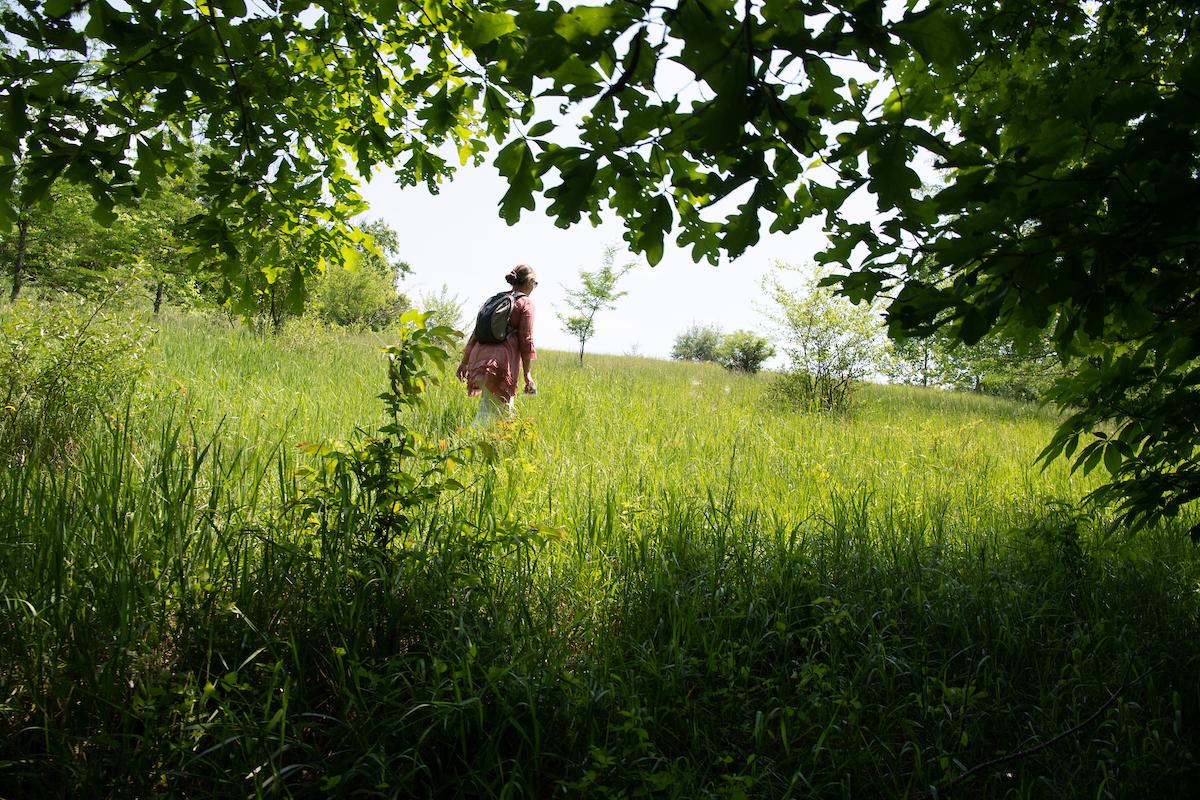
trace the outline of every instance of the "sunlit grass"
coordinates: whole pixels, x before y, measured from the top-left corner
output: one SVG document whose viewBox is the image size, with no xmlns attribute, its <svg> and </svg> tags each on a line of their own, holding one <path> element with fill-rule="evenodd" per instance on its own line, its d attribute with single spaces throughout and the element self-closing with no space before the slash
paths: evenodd
<svg viewBox="0 0 1200 800">
<path fill-rule="evenodd" d="M 768 405 L 762 394 L 770 375 L 741 375 L 713 365 L 684 364 L 632 357 L 590 356 L 581 368 L 573 354 L 543 352 L 536 364 L 540 395 L 518 398 L 519 413 L 528 419 L 535 437 L 511 467 L 514 495 L 526 513 L 551 516 L 564 523 L 585 512 L 590 499 L 606 490 L 640 502 L 667 496 L 693 499 L 733 490 L 736 505 L 795 521 L 820 512 L 831 496 L 868 495 L 873 513 L 939 515 L 945 526 L 971 531 L 1014 524 L 1033 504 L 1068 501 L 1082 496 L 1091 484 L 1059 462 L 1044 471 L 1034 460 L 1056 424 L 1052 413 L 1027 404 L 929 389 L 866 385 L 850 417 L 787 413 Z M 206 429 L 219 420 L 227 438 L 256 445 L 342 438 L 381 421 L 382 336 L 342 337 L 292 328 L 281 342 L 234 327 L 217 329 L 195 322 L 165 324 L 159 337 L 160 356 L 148 385 L 184 397 L 187 410 Z M 451 436 L 471 423 L 474 403 L 451 376 L 432 390 L 417 425 L 433 436 Z"/>
</svg>

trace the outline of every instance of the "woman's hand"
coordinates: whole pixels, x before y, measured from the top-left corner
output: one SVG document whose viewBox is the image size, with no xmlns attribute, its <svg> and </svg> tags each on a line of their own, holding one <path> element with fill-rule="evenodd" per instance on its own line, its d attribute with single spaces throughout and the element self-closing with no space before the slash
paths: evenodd
<svg viewBox="0 0 1200 800">
<path fill-rule="evenodd" d="M 525 384 L 524 393 L 531 395 L 537 394 L 537 386 L 531 374 L 525 374 Z"/>
<path fill-rule="evenodd" d="M 456 371 L 456 376 L 459 380 L 466 381 L 468 374 L 467 365 L 467 361 L 461 362 Z"/>
</svg>

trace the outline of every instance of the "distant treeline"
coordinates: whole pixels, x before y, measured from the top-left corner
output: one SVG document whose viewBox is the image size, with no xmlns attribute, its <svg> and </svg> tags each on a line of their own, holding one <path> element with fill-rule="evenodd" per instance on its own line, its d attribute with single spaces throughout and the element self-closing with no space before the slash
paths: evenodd
<svg viewBox="0 0 1200 800">
<path fill-rule="evenodd" d="M 359 229 L 369 236 L 339 264 L 306 264 L 302 231 L 279 239 L 266 256 L 241 262 L 238 274 L 232 274 L 227 260 L 211 257 L 196 245 L 192 233 L 206 200 L 196 195 L 188 178 L 168 178 L 136 205 L 115 210 L 115 219 L 95 218 L 95 202 L 85 187 L 63 180 L 55 182 L 48 202 L 24 208 L 10 231 L 0 234 L 0 258 L 11 300 L 25 293 L 67 293 L 86 296 L 117 295 L 133 305 L 143 301 L 157 315 L 165 303 L 181 308 L 221 311 L 276 330 L 287 317 L 307 312 L 332 325 L 380 330 L 390 326 L 413 302 L 397 287 L 411 269 L 399 256 L 398 234 L 382 220 L 367 221 Z"/>
</svg>

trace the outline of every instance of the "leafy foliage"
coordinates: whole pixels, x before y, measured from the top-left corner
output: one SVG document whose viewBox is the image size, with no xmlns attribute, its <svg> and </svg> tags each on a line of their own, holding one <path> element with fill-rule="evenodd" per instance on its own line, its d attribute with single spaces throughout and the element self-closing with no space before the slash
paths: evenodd
<svg viewBox="0 0 1200 800">
<path fill-rule="evenodd" d="M 414 516 L 446 492 L 464 488 L 450 473 L 473 456 L 474 450 L 469 446 L 450 448 L 427 442 L 403 420 L 401 412 L 419 403 L 427 386 L 444 368 L 454 330 L 427 324 L 430 315 L 414 311 L 407 312 L 400 320 L 397 343 L 384 348 L 388 361 L 388 389 L 380 396 L 391 419 L 378 433 L 349 444 L 332 443 L 303 445 L 305 450 L 321 459 L 320 469 L 304 468 L 297 473 L 304 483 L 294 506 L 323 539 L 332 530 L 344 530 L 347 514 L 353 519 L 354 549 L 361 554 L 364 549 L 386 551 L 396 542 L 402 542 L 415 526 Z"/>
<path fill-rule="evenodd" d="M 970 345 L 994 328 L 1019 347 L 1047 335 L 1071 368 L 1047 396 L 1069 414 L 1043 456 L 1074 455 L 1076 466 L 1088 471 L 1103 461 L 1114 482 L 1092 496 L 1117 502 L 1130 523 L 1150 522 L 1200 496 L 1194 386 L 1200 374 L 1200 315 L 1194 314 L 1200 287 L 1193 267 L 1200 252 L 1194 220 L 1178 206 L 1180 198 L 1197 190 L 1198 110 L 1193 98 L 1200 68 L 1195 15 L 1172 3 L 1109 3 L 1096 8 L 1016 6 L 1014 16 L 964 18 L 966 34 L 980 45 L 942 63 L 927 71 L 917 56 L 902 64 L 896 89 L 897 119 L 945 115 L 946 133 L 919 147 L 934 151 L 948 176 L 948 185 L 924 201 L 897 205 L 902 226 L 875 226 L 880 235 L 856 280 L 862 286 L 891 284 L 905 235 L 919 243 L 918 262 L 936 261 L 935 278 L 907 279 L 890 313 L 893 330 L 917 331 L 943 326 Z M 965 137 L 952 144 L 951 129 Z M 941 101 L 925 106 L 939 90 Z"/>
<path fill-rule="evenodd" d="M 725 335 L 715 326 L 693 325 L 676 338 L 672 351 L 672 359 L 689 361 L 706 361 L 721 364 L 729 369 L 751 373 L 759 372 L 764 362 L 775 354 L 775 349 L 768 339 L 750 331 L 741 330 Z"/>
<path fill-rule="evenodd" d="M 806 281 L 802 294 L 796 294 L 786 287 L 777 273 L 764 280 L 764 288 L 774 304 L 771 317 L 778 328 L 784 351 L 789 358 L 787 373 L 776 385 L 775 396 L 790 406 L 804 411 L 844 412 L 850 409 L 856 383 L 878 369 L 884 352 L 881 325 L 875 308 L 865 303 L 857 305 L 820 284 L 824 273 L 817 269 Z"/>
<path fill-rule="evenodd" d="M 775 354 L 775 348 L 765 337 L 746 330 L 738 330 L 722 337 L 718 353 L 718 361 L 728 369 L 750 373 L 757 373 L 764 363 Z"/>
<path fill-rule="evenodd" d="M 579 341 L 579 360 L 582 365 L 584 350 L 587 341 L 593 337 L 595 330 L 595 324 L 592 317 L 577 314 L 575 315 L 559 315 L 567 334 L 568 333 Z"/>
<path fill-rule="evenodd" d="M 29 458 L 57 460 L 77 449 L 101 412 L 111 412 L 143 367 L 148 331 L 141 325 L 129 323 L 123 309 L 107 309 L 68 296 L 53 302 L 25 299 L 0 307 L 0 386 L 0 462 L 23 461 Z"/>
<path fill-rule="evenodd" d="M 712 326 L 705 326 L 694 324 L 676 337 L 672 350 L 671 357 L 677 360 L 718 362 L 720 358 L 720 349 L 723 336 L 719 328 Z"/>
<path fill-rule="evenodd" d="M 619 248 L 610 247 L 605 250 L 602 267 L 595 271 L 580 270 L 581 287 L 567 291 L 566 303 L 575 314 L 559 315 L 567 331 L 579 341 L 579 360 L 582 365 L 586 343 L 595 333 L 595 317 L 600 311 L 614 308 L 616 301 L 628 293 L 616 289 L 617 282 L 635 265 L 631 262 L 617 267 L 615 263 Z"/>
<path fill-rule="evenodd" d="M 1037 401 L 1065 374 L 1057 354 L 1044 341 L 1038 346 L 1019 348 L 998 335 L 990 335 L 973 345 L 966 345 L 942 331 L 923 338 L 904 338 L 891 341 L 889 351 L 884 360 L 885 373 L 895 382 L 928 386 L 940 386 L 1027 401 Z"/>
<path fill-rule="evenodd" d="M 485 47 L 510 27 L 499 3 L 473 3 L 470 8 L 413 2 L 316 3 L 273 0 L 248 8 L 244 2 L 115 4 L 99 2 L 14 3 L 0 11 L 0 31 L 10 48 L 0 55 L 7 107 L 0 130 L 0 167 L 10 180 L 0 181 L 0 223 L 13 224 L 19 211 L 44 199 L 56 178 L 64 177 L 87 187 L 101 225 L 113 222 L 114 208 L 156 193 L 164 178 L 187 171 L 198 156 L 201 166 L 196 191 L 207 202 L 192 226 L 203 257 L 218 256 L 226 279 L 239 284 L 249 277 L 242 264 L 268 269 L 278 261 L 278 241 L 300 233 L 306 254 L 289 306 L 303 299 L 304 279 L 318 273 L 320 258 L 336 262 L 371 238 L 349 223 L 365 207 L 356 184 L 379 164 L 397 165 L 400 183 L 435 185 L 453 169 L 435 150 L 446 143 L 456 147 L 464 164 L 488 149 L 481 136 L 504 137 L 518 106 L 519 88 L 468 56 L 469 47 Z M 18 190 L 11 181 L 19 166 L 24 178 Z"/>
<path fill-rule="evenodd" d="M 383 330 L 393 325 L 410 306 L 408 298 L 397 290 L 397 283 L 411 271 L 408 264 L 399 260 L 399 243 L 397 233 L 381 219 L 362 225 L 362 230 L 372 236 L 376 247 L 372 249 L 360 246 L 360 258 L 340 266 L 327 267 L 325 273 L 317 279 L 312 304 L 314 314 L 324 322 L 341 326 Z"/>
<path fill-rule="evenodd" d="M 943 363 L 947 357 L 940 337 L 914 338 L 904 337 L 890 340 L 889 349 L 884 365 L 884 372 L 893 383 L 926 386 L 936 386 L 944 384 Z"/>
<path fill-rule="evenodd" d="M 183 229 L 186 221 L 200 211 L 200 202 L 189 194 L 183 179 L 164 180 L 158 195 L 137 206 L 115 209 L 113 221 L 101 225 L 90 214 L 92 201 L 84 186 L 63 180 L 53 183 L 45 201 L 20 210 L 16 224 L 8 234 L 0 234 L 0 260 L 11 275 L 10 295 L 14 300 L 25 287 L 101 297 L 119 284 L 125 301 L 140 293 L 153 298 L 156 312 L 165 299 L 184 305 L 196 303 L 204 293 L 215 299 L 213 287 L 207 286 L 204 271 L 186 267 L 190 243 Z"/>
<path fill-rule="evenodd" d="M 341 268 L 331 268 L 317 281 L 311 304 L 314 314 L 324 322 L 341 326 L 381 330 L 389 328 L 410 307 L 407 298 L 397 290 L 394 282 L 372 270 L 361 267 L 353 271 Z"/>
<path fill-rule="evenodd" d="M 401 249 L 399 235 L 393 227 L 381 218 L 368 220 L 359 226 L 359 230 L 371 238 L 367 241 L 360 243 L 357 248 L 360 258 L 347 261 L 346 266 L 351 269 L 365 268 L 389 280 L 394 286 L 412 273 L 411 265 L 401 259 Z"/>
<path fill-rule="evenodd" d="M 464 327 L 464 301 L 450 290 L 449 286 L 444 284 L 436 291 L 423 292 L 418 299 L 417 305 L 418 309 L 429 314 L 428 321 L 435 326 L 459 330 L 458 339 L 463 339 L 461 331 Z"/>
</svg>

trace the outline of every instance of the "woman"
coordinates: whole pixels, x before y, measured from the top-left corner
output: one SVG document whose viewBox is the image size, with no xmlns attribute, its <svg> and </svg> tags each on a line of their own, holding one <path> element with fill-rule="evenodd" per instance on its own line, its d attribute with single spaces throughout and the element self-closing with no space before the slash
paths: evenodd
<svg viewBox="0 0 1200 800">
<path fill-rule="evenodd" d="M 511 415 L 517 388 L 517 373 L 523 373 L 526 394 L 536 394 L 536 386 L 532 374 L 532 362 L 536 357 L 532 336 L 534 312 L 533 305 L 528 296 L 538 284 L 534 270 L 528 265 L 522 264 L 513 268 L 505 277 L 515 297 L 507 327 L 507 335 L 503 341 L 493 344 L 478 342 L 474 331 L 467 341 L 462 360 L 456 373 L 459 378 L 466 381 L 469 396 L 480 396 L 480 405 L 475 420 L 477 426 L 487 425 L 494 417 Z"/>
</svg>

